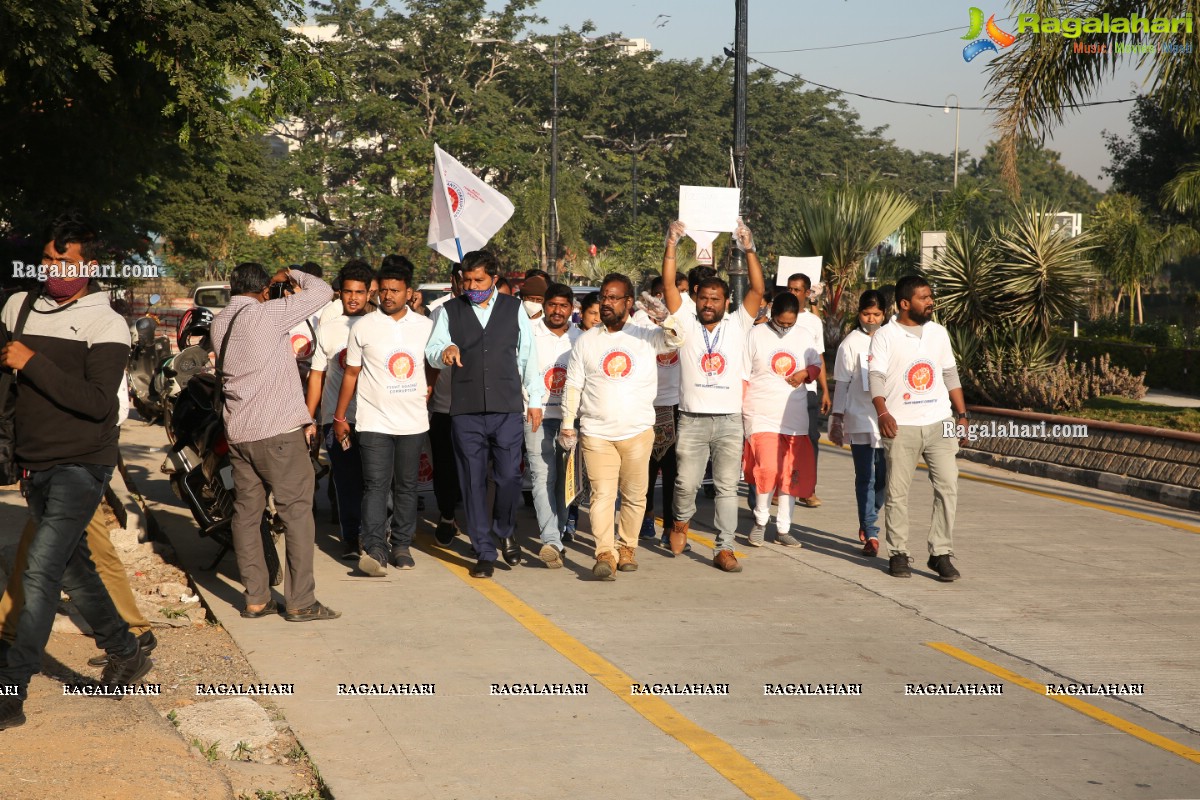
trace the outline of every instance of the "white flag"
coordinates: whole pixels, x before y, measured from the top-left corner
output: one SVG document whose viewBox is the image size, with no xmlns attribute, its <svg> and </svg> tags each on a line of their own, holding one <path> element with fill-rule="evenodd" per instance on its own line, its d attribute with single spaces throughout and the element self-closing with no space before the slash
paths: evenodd
<svg viewBox="0 0 1200 800">
<path fill-rule="evenodd" d="M 506 197 L 488 185 L 455 159 L 443 151 L 435 144 L 434 185 L 427 244 L 452 261 L 460 262 L 462 254 L 482 248 L 503 226 L 511 217 L 515 207 Z"/>
</svg>

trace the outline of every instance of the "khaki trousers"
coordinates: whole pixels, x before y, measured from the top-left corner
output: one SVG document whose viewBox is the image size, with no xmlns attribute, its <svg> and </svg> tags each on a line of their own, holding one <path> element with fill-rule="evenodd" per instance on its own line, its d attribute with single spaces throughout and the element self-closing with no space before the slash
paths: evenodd
<svg viewBox="0 0 1200 800">
<path fill-rule="evenodd" d="M 580 444 L 591 489 L 591 499 L 589 514 L 597 559 L 603 553 L 617 554 L 614 533 L 614 518 L 616 497 L 619 491 L 621 499 L 620 520 L 617 535 L 622 546 L 637 548 L 639 532 L 645 512 L 648 475 L 647 467 L 654 440 L 654 432 L 651 428 L 629 439 L 613 441 L 591 436 L 580 436 Z"/>
<path fill-rule="evenodd" d="M 137 606 L 124 566 L 110 539 L 102 505 L 97 507 L 87 528 L 87 542 L 98 573 L 118 612 L 128 625 L 133 636 L 139 636 L 150 630 L 151 626 Z M 15 638 L 18 620 L 25 603 L 21 577 L 26 567 L 28 548 L 37 529 L 36 524 L 31 517 L 25 524 L 15 557 L 14 570 L 0 599 L 0 638 L 11 643 Z"/>
<path fill-rule="evenodd" d="M 953 553 L 952 534 L 956 510 L 958 473 L 956 457 L 959 448 L 957 438 L 943 436 L 944 422 L 921 426 L 899 426 L 895 439 L 883 438 L 887 468 L 887 485 L 885 506 L 886 532 L 885 538 L 889 555 L 906 554 L 909 529 L 909 489 L 919 461 L 925 459 L 934 495 L 931 523 L 928 538 L 928 552 L 933 556 Z"/>
</svg>

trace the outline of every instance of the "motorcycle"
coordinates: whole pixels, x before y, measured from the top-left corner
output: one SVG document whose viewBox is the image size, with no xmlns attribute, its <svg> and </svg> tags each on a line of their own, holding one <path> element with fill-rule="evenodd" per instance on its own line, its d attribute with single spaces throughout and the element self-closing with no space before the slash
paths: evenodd
<svg viewBox="0 0 1200 800">
<path fill-rule="evenodd" d="M 171 380 L 164 371 L 171 359 L 171 344 L 168 337 L 157 334 L 158 322 L 153 316 L 147 315 L 136 320 L 131 326 L 131 349 L 127 372 L 131 398 L 134 406 L 143 419 L 152 424 L 163 420 L 165 401 L 171 390 Z M 153 306 L 161 297 L 152 294 L 150 301 Z"/>
<path fill-rule="evenodd" d="M 235 492 L 229 449 L 222 419 L 215 409 L 216 376 L 202 369 L 187 374 L 177 400 L 173 405 L 170 423 L 174 442 L 160 470 L 169 475 L 173 492 L 187 505 L 200 529 L 200 536 L 211 538 L 221 546 L 219 552 L 207 569 L 214 570 L 233 546 L 232 521 Z M 268 505 L 260 523 L 260 532 L 270 583 L 274 587 L 283 583 L 283 573 L 275 538 L 285 530 L 282 522 Z M 182 369 L 181 360 L 206 367 L 208 363 L 207 348 L 187 348 L 175 360 Z M 202 350 L 203 362 L 194 354 L 188 354 L 191 349 Z M 184 374 L 180 368 L 175 377 Z"/>
</svg>

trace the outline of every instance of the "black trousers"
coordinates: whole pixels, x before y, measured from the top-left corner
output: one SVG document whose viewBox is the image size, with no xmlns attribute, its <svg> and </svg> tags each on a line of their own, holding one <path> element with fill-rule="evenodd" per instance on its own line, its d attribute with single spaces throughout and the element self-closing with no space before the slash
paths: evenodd
<svg viewBox="0 0 1200 800">
<path fill-rule="evenodd" d="M 461 492 L 451 431 L 451 418 L 449 414 L 435 412 L 431 415 L 429 435 L 431 448 L 434 492 L 440 515 L 444 519 L 453 519 L 455 515 L 455 508 L 461 500 Z"/>
</svg>

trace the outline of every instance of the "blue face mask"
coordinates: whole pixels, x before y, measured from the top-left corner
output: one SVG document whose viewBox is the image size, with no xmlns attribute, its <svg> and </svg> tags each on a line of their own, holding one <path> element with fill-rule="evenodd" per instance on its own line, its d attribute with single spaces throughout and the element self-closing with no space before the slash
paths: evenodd
<svg viewBox="0 0 1200 800">
<path fill-rule="evenodd" d="M 496 288 L 494 286 L 485 290 L 464 290 L 464 295 L 473 303 L 478 305 L 488 300 L 488 299 Z"/>
</svg>

